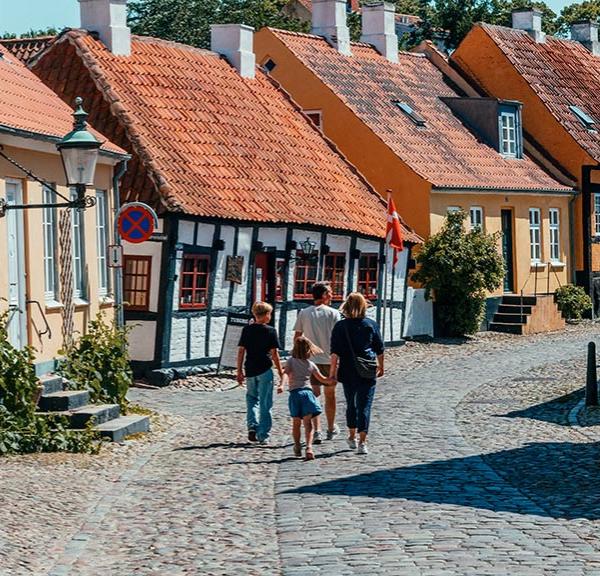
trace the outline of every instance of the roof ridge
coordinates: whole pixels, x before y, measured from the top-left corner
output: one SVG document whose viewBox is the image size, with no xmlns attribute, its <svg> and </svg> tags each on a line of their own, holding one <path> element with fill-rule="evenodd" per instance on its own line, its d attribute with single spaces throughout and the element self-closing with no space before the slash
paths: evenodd
<svg viewBox="0 0 600 576">
<path fill-rule="evenodd" d="M 144 43 L 153 43 L 176 47 L 192 52 L 197 52 L 201 54 L 208 55 L 220 56 L 219 54 L 211 50 L 190 45 L 175 41 L 160 38 L 156 37 L 132 34 L 132 40 L 138 41 Z"/>
</svg>

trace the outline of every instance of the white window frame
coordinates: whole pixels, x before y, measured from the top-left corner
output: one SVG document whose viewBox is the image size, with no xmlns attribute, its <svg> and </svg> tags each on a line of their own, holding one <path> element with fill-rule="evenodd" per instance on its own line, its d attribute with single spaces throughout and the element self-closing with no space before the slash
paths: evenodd
<svg viewBox="0 0 600 576">
<path fill-rule="evenodd" d="M 469 211 L 470 215 L 470 228 L 473 232 L 473 230 L 477 230 L 484 231 L 483 208 L 480 206 L 471 206 Z"/>
<path fill-rule="evenodd" d="M 43 256 L 44 266 L 44 290 L 46 303 L 58 303 L 58 289 L 59 285 L 57 264 L 58 260 L 57 255 L 57 240 L 58 236 L 57 229 L 57 208 L 48 206 L 42 209 L 42 226 L 44 246 L 44 252 Z M 43 204 L 51 204 L 56 202 L 56 193 L 50 188 L 45 185 L 42 189 L 42 200 Z"/>
<path fill-rule="evenodd" d="M 517 157 L 518 153 L 517 124 L 517 115 L 513 112 L 501 112 L 500 117 L 500 151 L 503 156 L 510 157 Z"/>
<path fill-rule="evenodd" d="M 72 224 L 72 243 L 73 265 L 73 298 L 76 300 L 84 301 L 86 297 L 85 270 L 85 235 L 84 212 L 78 209 L 71 210 Z M 73 200 L 77 198 L 77 193 L 73 190 L 70 195 Z"/>
<path fill-rule="evenodd" d="M 107 253 L 109 241 L 109 234 L 108 221 L 109 217 L 108 196 L 107 192 L 103 190 L 96 190 L 96 235 L 97 253 L 98 275 L 98 295 L 102 298 L 108 295 L 110 288 L 110 276 L 107 259 Z"/>
<path fill-rule="evenodd" d="M 459 206 L 448 206 L 446 211 L 448 214 L 451 213 L 455 213 L 461 211 L 461 207 Z"/>
<path fill-rule="evenodd" d="M 600 237 L 600 193 L 596 193 L 598 194 L 594 194 L 594 234 L 596 237 Z"/>
<path fill-rule="evenodd" d="M 560 262 L 560 211 L 556 208 L 549 208 L 549 221 L 550 243 L 550 262 Z"/>
<path fill-rule="evenodd" d="M 530 256 L 532 264 L 540 263 L 542 255 L 541 234 L 541 210 L 538 208 L 529 208 L 529 218 L 530 240 Z"/>
</svg>

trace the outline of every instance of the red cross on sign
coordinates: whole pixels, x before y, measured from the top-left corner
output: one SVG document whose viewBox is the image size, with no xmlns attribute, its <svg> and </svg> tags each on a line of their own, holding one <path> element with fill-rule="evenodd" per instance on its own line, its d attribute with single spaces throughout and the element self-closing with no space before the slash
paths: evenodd
<svg viewBox="0 0 600 576">
<path fill-rule="evenodd" d="M 118 218 L 118 230 L 122 239 L 132 243 L 141 243 L 147 241 L 152 235 L 155 229 L 155 215 L 153 210 L 149 207 L 140 203 L 132 203 L 123 207 Z"/>
</svg>

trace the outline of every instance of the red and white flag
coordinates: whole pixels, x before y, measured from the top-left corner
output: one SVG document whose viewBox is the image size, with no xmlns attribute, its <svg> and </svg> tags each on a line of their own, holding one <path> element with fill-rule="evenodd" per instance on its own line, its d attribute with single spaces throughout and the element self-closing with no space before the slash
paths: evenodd
<svg viewBox="0 0 600 576">
<path fill-rule="evenodd" d="M 393 264 L 392 269 L 394 269 L 398 261 L 398 256 L 397 252 L 403 250 L 403 240 L 402 227 L 400 221 L 391 193 L 388 192 L 387 220 L 386 237 L 387 243 L 394 249 L 393 256 Z"/>
</svg>

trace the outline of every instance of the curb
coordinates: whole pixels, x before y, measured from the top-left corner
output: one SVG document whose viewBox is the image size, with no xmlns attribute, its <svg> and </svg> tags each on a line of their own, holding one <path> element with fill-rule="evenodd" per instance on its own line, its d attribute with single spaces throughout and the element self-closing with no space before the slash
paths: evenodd
<svg viewBox="0 0 600 576">
<path fill-rule="evenodd" d="M 585 404 L 585 398 L 582 398 L 570 411 L 568 415 L 568 422 L 570 427 L 577 428 L 581 428 L 578 418 L 579 413 Z"/>
</svg>

